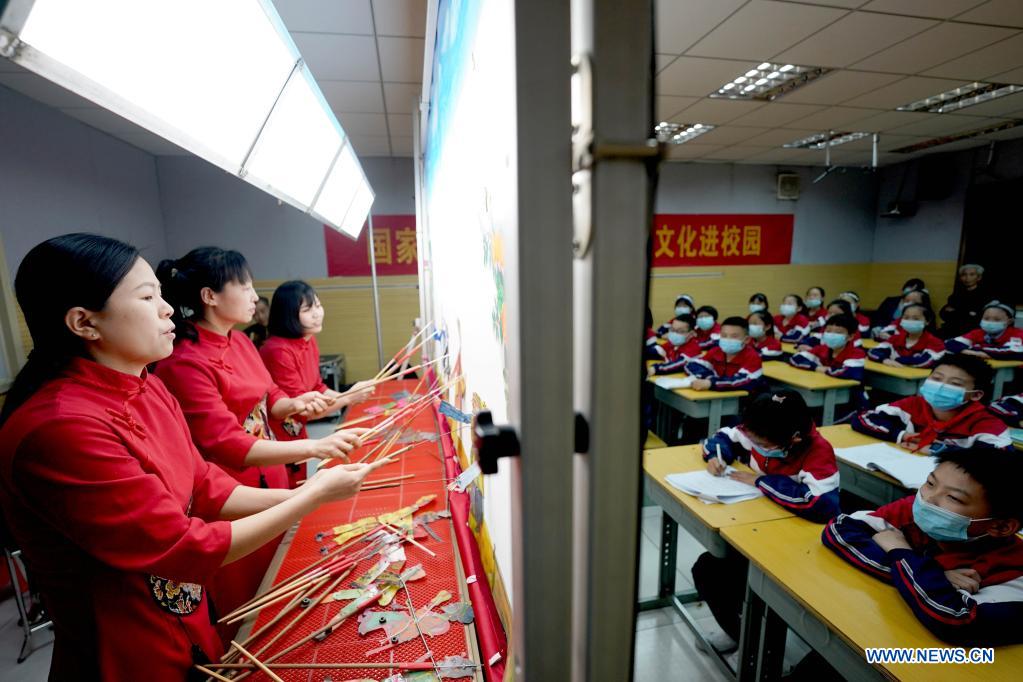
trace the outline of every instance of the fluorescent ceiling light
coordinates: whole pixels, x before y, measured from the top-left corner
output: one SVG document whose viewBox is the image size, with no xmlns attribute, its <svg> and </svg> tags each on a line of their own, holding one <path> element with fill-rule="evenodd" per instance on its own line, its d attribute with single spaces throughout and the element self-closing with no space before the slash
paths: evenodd
<svg viewBox="0 0 1023 682">
<path fill-rule="evenodd" d="M 655 135 L 657 140 L 662 143 L 681 144 L 689 141 L 715 128 L 714 125 L 697 123 L 691 124 L 684 124 L 668 122 L 660 122 L 655 127 Z"/>
<path fill-rule="evenodd" d="M 911 145 L 891 150 L 894 153 L 907 154 L 954 142 L 1011 129 L 1023 125 L 1023 120 L 1016 119 L 972 130 L 935 138 Z"/>
<path fill-rule="evenodd" d="M 832 131 L 827 133 L 821 133 L 787 143 L 782 146 L 786 148 L 822 149 L 826 147 L 833 147 L 870 136 L 870 132 L 842 132 Z"/>
<path fill-rule="evenodd" d="M 346 137 L 269 0 L 176 0 L 172 3 L 147 0 L 0 0 L 0 55 L 149 130 L 308 213 L 324 186 Z M 366 219 L 333 214 L 325 220 L 336 228 Z M 355 181 L 367 184 L 360 168 Z M 368 186 L 361 196 L 373 195 Z M 348 202 L 352 209 L 364 203 Z M 360 187 L 350 188 L 353 197 Z"/>
<path fill-rule="evenodd" d="M 944 113 L 961 109 L 979 104 L 1008 95 L 1023 91 L 1023 86 L 1017 85 L 996 83 L 975 82 L 929 97 L 896 108 L 901 111 Z"/>
<path fill-rule="evenodd" d="M 777 64 L 765 62 L 739 76 L 709 95 L 711 98 L 744 99 L 771 101 L 827 73 L 832 69 L 821 67 L 801 66 L 790 64 Z"/>
</svg>

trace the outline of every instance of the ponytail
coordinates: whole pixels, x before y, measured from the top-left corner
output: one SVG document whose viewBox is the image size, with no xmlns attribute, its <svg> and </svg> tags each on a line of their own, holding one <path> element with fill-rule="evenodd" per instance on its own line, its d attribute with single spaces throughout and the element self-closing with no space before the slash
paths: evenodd
<svg viewBox="0 0 1023 682">
<path fill-rule="evenodd" d="M 243 283 L 252 280 L 250 267 L 240 252 L 213 247 L 198 247 L 178 260 L 166 259 L 157 266 L 156 274 L 161 283 L 163 298 L 175 309 L 172 317 L 177 338 L 197 342 L 199 338 L 194 324 L 205 317 L 205 306 L 202 300 L 202 289 L 209 288 L 216 292 L 222 291 L 224 286 L 232 281 Z"/>
</svg>

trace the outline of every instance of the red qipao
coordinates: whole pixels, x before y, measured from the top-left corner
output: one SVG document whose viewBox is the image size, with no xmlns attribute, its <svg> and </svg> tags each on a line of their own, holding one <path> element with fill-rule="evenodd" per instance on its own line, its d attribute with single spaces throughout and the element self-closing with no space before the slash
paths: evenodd
<svg viewBox="0 0 1023 682">
<path fill-rule="evenodd" d="M 260 439 L 274 439 L 268 425 L 268 413 L 275 403 L 286 396 L 273 382 L 251 340 L 236 330 L 224 336 L 197 326 L 198 342 L 179 338 L 172 356 L 158 363 L 156 372 L 180 403 L 196 446 L 204 458 L 217 464 L 241 483 L 249 486 L 286 489 L 290 486 L 284 465 L 254 467 L 245 465 L 244 460 L 253 445 Z M 279 541 L 273 540 L 248 556 L 227 566 L 218 573 L 211 587 L 214 602 L 220 614 L 226 614 L 254 596 L 275 553 Z M 222 635 L 229 636 L 234 628 L 221 628 Z"/>
<path fill-rule="evenodd" d="M 290 338 L 270 336 L 258 351 L 274 383 L 289 397 L 295 397 L 310 391 L 324 392 L 328 389 L 319 372 L 319 349 L 315 337 L 306 338 Z M 307 439 L 306 424 L 307 418 L 297 415 L 282 422 L 271 418 L 271 425 L 276 436 L 282 440 Z"/>
<path fill-rule="evenodd" d="M 176 401 L 157 377 L 128 375 L 84 359 L 75 359 L 61 377 L 48 383 L 13 414 L 0 432 L 0 493 L 7 520 L 54 623 L 55 638 L 50 679 L 183 680 L 193 663 L 193 646 L 215 660 L 222 648 L 211 622 L 205 588 L 228 553 L 231 541 L 230 523 L 218 520 L 221 508 L 238 483 L 199 455 L 189 437 L 186 421 Z"/>
</svg>

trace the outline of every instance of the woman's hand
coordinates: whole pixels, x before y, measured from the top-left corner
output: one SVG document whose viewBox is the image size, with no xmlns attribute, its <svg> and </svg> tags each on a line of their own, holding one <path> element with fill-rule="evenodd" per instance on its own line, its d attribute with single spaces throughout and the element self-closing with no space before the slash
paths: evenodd
<svg viewBox="0 0 1023 682">
<path fill-rule="evenodd" d="M 361 403 L 373 396 L 377 385 L 370 381 L 359 381 L 347 390 L 344 395 L 349 405 Z"/>
<path fill-rule="evenodd" d="M 368 464 L 344 464 L 320 470 L 308 479 L 303 488 L 314 490 L 317 497 L 321 503 L 343 500 L 350 498 L 359 492 L 366 476 L 376 468 Z"/>
<path fill-rule="evenodd" d="M 360 436 L 368 430 L 364 428 L 353 428 L 335 432 L 323 438 L 315 440 L 311 439 L 307 441 L 309 445 L 309 456 L 321 459 L 341 459 L 348 462 L 348 453 L 362 445 Z"/>
</svg>

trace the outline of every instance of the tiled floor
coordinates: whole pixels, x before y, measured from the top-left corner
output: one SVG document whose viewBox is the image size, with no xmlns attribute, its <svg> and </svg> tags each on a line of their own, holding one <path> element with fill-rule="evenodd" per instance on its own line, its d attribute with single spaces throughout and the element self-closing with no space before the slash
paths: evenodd
<svg viewBox="0 0 1023 682">
<path fill-rule="evenodd" d="M 22 628 L 18 624 L 18 614 L 13 597 L 0 602 L 0 681 L 41 682 L 47 680 L 52 650 L 52 635 L 49 630 L 44 630 L 33 635 L 33 642 L 36 649 L 21 665 L 16 662 L 22 644 L 23 636 Z"/>
</svg>

